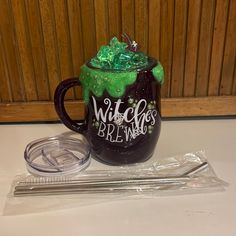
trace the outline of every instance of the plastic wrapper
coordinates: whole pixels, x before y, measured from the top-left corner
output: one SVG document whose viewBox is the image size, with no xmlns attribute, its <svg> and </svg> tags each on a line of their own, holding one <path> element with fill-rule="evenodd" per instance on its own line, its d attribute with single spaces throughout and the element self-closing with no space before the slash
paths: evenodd
<svg viewBox="0 0 236 236">
<path fill-rule="evenodd" d="M 167 196 L 183 194 L 223 191 L 227 184 L 217 177 L 213 169 L 206 159 L 204 152 L 200 151 L 199 152 L 160 159 L 148 164 L 138 164 L 115 167 L 108 167 L 105 169 L 95 169 L 91 168 L 74 177 L 35 177 L 31 175 L 27 175 L 17 176 L 13 182 L 5 207 L 4 214 L 8 215 L 32 213 L 64 209 L 116 200 L 124 199 L 157 197 L 162 195 Z"/>
</svg>

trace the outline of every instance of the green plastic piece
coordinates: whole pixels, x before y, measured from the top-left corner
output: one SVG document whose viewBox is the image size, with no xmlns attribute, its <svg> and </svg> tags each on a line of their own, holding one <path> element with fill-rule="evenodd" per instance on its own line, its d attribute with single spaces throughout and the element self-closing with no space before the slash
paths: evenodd
<svg viewBox="0 0 236 236">
<path fill-rule="evenodd" d="M 156 80 L 161 84 L 165 83 L 164 82 L 164 70 L 161 64 L 159 62 L 158 65 L 153 68 L 152 71 L 153 74 Z"/>
<path fill-rule="evenodd" d="M 83 98 L 86 104 L 87 103 L 89 102 L 90 90 L 95 96 L 100 97 L 103 95 L 104 90 L 106 90 L 110 96 L 117 98 L 123 96 L 125 92 L 126 88 L 126 86 L 133 84 L 136 80 L 137 75 L 137 71 L 121 72 L 115 72 L 105 71 L 98 69 L 92 69 L 85 65 L 84 64 L 81 68 L 80 80 L 83 88 Z"/>
<path fill-rule="evenodd" d="M 95 57 L 91 59 L 90 64 L 94 67 L 101 69 L 110 69 L 118 71 L 128 71 L 147 66 L 148 62 L 148 57 L 142 52 L 137 52 L 131 51 L 126 48 L 128 47 L 127 43 L 121 42 L 120 43 L 116 37 L 113 37 L 110 42 L 109 45 L 103 46 L 100 49 Z"/>
<path fill-rule="evenodd" d="M 128 47 L 127 43 L 119 42 L 117 38 L 113 37 L 108 46 L 102 46 L 99 51 L 95 57 L 91 59 L 90 64 L 93 68 L 86 65 L 81 66 L 81 73 L 80 78 L 83 89 L 83 98 L 86 104 L 89 102 L 90 91 L 97 97 L 101 97 L 105 90 L 111 97 L 118 98 L 125 94 L 126 87 L 133 84 L 136 80 L 137 76 L 139 70 L 146 67 L 148 64 L 148 57 L 144 53 L 135 51 L 131 51 L 127 49 Z M 158 65 L 151 70 L 157 82 L 162 84 L 164 81 L 164 73 L 162 65 L 159 62 Z M 132 106 L 136 104 L 134 103 Z"/>
</svg>

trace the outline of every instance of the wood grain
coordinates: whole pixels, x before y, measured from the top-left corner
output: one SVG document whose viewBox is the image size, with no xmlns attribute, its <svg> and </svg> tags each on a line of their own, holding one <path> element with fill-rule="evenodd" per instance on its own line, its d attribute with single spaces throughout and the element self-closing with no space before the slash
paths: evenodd
<svg viewBox="0 0 236 236">
<path fill-rule="evenodd" d="M 195 88 L 196 76 L 197 64 L 198 48 L 200 23 L 201 1 L 202 0 L 189 0 L 188 15 L 187 35 L 186 42 L 186 57 L 185 62 L 184 81 L 183 96 L 186 97 L 193 97 L 195 94 Z"/>
<path fill-rule="evenodd" d="M 193 117 L 212 116 L 229 116 L 234 115 L 235 117 L 236 111 L 236 96 L 211 96 L 213 97 L 190 98 L 176 98 L 170 99 L 172 98 L 163 99 L 162 104 L 162 111 L 163 117 L 190 117 L 195 116 Z"/>
<path fill-rule="evenodd" d="M 198 106 L 203 106 L 209 109 L 209 114 L 206 110 L 199 115 L 219 114 L 219 107 L 212 101 L 211 96 L 223 106 L 221 110 L 228 114 L 234 112 L 232 107 L 236 93 L 236 32 L 235 28 L 236 14 L 236 0 L 68 0 L 0 0 L 0 101 L 1 107 L 0 114 L 4 112 L 12 112 L 9 104 L 14 103 L 11 109 L 16 109 L 17 104 L 27 110 L 25 117 L 26 121 L 41 119 L 50 120 L 54 92 L 59 82 L 65 78 L 79 76 L 81 65 L 95 55 L 100 46 L 107 43 L 111 37 L 116 36 L 121 40 L 121 34 L 125 32 L 141 45 L 141 50 L 160 60 L 165 70 L 165 81 L 162 86 L 163 108 L 164 114 L 172 114 L 169 116 L 197 115 Z M 72 100 L 82 98 L 81 88 L 76 87 L 67 94 L 66 98 Z M 40 115 L 40 112 L 25 108 L 28 102 L 32 108 L 34 104 L 40 111 L 45 112 L 39 103 L 46 104 L 49 114 Z M 9 117 L 9 121 L 17 121 L 17 116 L 13 118 Z M 231 99 L 226 100 L 225 94 Z M 71 109 L 76 109 L 74 104 Z M 194 107 L 190 107 L 191 101 Z M 19 120 L 23 121 L 23 116 Z M 9 109 L 4 108 L 6 105 Z"/>
<path fill-rule="evenodd" d="M 107 0 L 98 0 L 94 1 L 95 18 L 96 34 L 96 46 L 97 52 L 102 45 L 106 45 L 109 41 L 108 36 L 109 29 L 108 28 L 108 19 L 107 21 L 108 15 Z"/>
<path fill-rule="evenodd" d="M 199 97 L 206 96 L 207 96 L 208 91 L 208 87 L 209 73 L 211 57 L 213 28 L 214 23 L 215 7 L 215 1 L 213 0 L 202 0 L 201 24 L 200 27 L 200 36 L 198 48 L 199 51 L 198 56 L 198 62 L 197 69 L 195 95 Z"/>
<path fill-rule="evenodd" d="M 7 1 L 3 1 L 1 2 L 0 13 L 0 21 L 1 41 L 4 52 L 3 51 L 2 57 L 4 54 L 5 62 L 5 66 L 8 68 L 3 68 L 3 69 L 8 71 L 9 81 L 10 84 L 12 97 L 13 101 L 24 101 L 25 99 L 24 86 L 23 86 L 21 70 L 18 54 L 18 49 L 17 47 L 15 34 L 13 26 L 13 15 L 11 10 L 11 6 Z"/>
<path fill-rule="evenodd" d="M 71 47 L 72 58 L 73 68 L 73 76 L 78 77 L 79 77 L 80 72 L 80 68 L 82 65 L 84 61 L 84 54 L 83 41 L 82 32 L 81 13 L 81 9 L 80 2 L 76 0 L 70 0 L 69 2 L 67 1 L 68 14 L 69 22 L 70 37 Z M 78 100 L 82 98 L 81 93 L 81 88 L 76 86 L 75 91 L 75 96 Z"/>
<path fill-rule="evenodd" d="M 225 36 L 227 19 L 229 2 L 228 0 L 218 0 L 216 6 L 214 29 L 212 47 L 211 63 L 210 67 L 209 84 L 208 91 L 208 95 L 211 96 L 218 95 L 219 93 L 219 87 L 221 75 L 222 65 Z"/>
<path fill-rule="evenodd" d="M 73 77 L 73 69 L 71 48 L 70 41 L 69 27 L 67 6 L 65 2 L 65 0 L 56 0 L 58 1 L 53 1 L 53 5 L 55 21 L 56 36 L 57 48 L 59 58 L 60 72 L 61 76 L 61 80 L 64 80 Z M 74 98 L 74 94 L 73 89 L 70 89 L 66 95 L 66 99 L 72 99 Z"/>
<path fill-rule="evenodd" d="M 107 0 L 108 15 L 108 19 L 109 39 L 115 36 L 121 39 L 121 33 L 122 35 L 121 28 L 121 0 L 111 0 L 113 1 Z"/>
<path fill-rule="evenodd" d="M 234 75 L 233 79 L 234 77 L 233 82 L 232 91 L 232 95 L 236 95 L 236 61 L 235 59 L 234 68 Z"/>
<path fill-rule="evenodd" d="M 148 22 L 149 27 L 148 34 L 148 54 L 153 57 L 159 59 L 160 57 L 160 45 L 161 25 L 161 0 L 149 0 L 148 3 L 149 3 L 148 8 L 149 13 L 148 16 L 149 17 Z"/>
<path fill-rule="evenodd" d="M 166 98 L 162 99 L 161 103 L 162 111 L 162 117 L 193 117 L 212 116 L 230 116 L 236 114 L 236 96 L 223 96 L 219 97 L 190 98 Z M 2 111 L 0 114 L 0 122 L 11 122 L 44 121 L 55 121 L 59 120 L 59 119 L 55 111 L 53 102 L 30 102 L 26 103 L 4 103 L 0 104 L 0 110 Z M 66 107 L 67 111 L 71 118 L 77 120 L 81 120 L 85 118 L 85 113 L 84 104 L 79 101 L 66 101 Z"/>
<path fill-rule="evenodd" d="M 36 89 L 35 75 L 33 61 L 31 44 L 29 38 L 28 23 L 26 17 L 25 5 L 24 1 L 18 0 L 14 0 L 16 1 L 11 1 L 13 14 L 14 14 L 14 25 L 16 34 L 20 60 L 22 71 L 26 97 L 27 101 L 33 101 L 38 100 L 37 87 Z"/>
<path fill-rule="evenodd" d="M 236 32 L 235 28 L 236 16 L 236 2 L 235 0 L 231 0 L 230 2 L 228 18 L 227 23 L 227 28 L 226 35 L 224 52 L 222 70 L 220 85 L 220 95 L 231 95 L 231 91 L 233 82 L 234 69 L 236 56 Z"/>
<path fill-rule="evenodd" d="M 0 122 L 16 122 L 49 121 L 54 121 L 59 120 L 58 116 L 54 108 L 54 106 L 53 102 L 47 101 L 49 102 L 31 102 L 19 103 L 21 102 L 15 103 L 4 103 L 0 104 L 0 111 L 1 109 L 0 118 Z M 68 113 L 70 117 L 76 120 L 82 119 L 85 115 L 84 106 L 82 102 L 76 101 L 68 101 L 70 102 L 65 102 L 65 106 Z"/>
<path fill-rule="evenodd" d="M 50 99 L 49 88 L 48 76 L 47 72 L 46 57 L 43 45 L 43 38 L 40 17 L 39 5 L 38 0 L 27 0 L 25 1 L 26 11 L 26 15 L 29 28 L 29 34 L 30 42 L 32 50 L 33 65 L 35 74 L 34 73 L 36 83 L 38 98 L 38 100 L 45 101 L 43 100 L 48 100 Z"/>
<path fill-rule="evenodd" d="M 122 19 L 121 23 L 122 27 L 122 33 L 126 33 L 131 36 L 130 37 L 134 39 L 135 37 L 135 9 L 134 0 L 121 0 L 121 11 Z"/>
<path fill-rule="evenodd" d="M 94 1 L 92 0 L 81 0 L 80 3 L 81 8 L 82 10 L 81 11 L 83 14 L 81 18 L 82 26 L 83 43 L 84 51 L 84 60 L 86 61 L 88 60 L 96 54 L 96 41 L 95 26 L 94 7 Z"/>
<path fill-rule="evenodd" d="M 148 1 L 146 0 L 135 0 L 135 23 L 135 38 L 134 36 L 135 41 L 139 43 L 140 47 L 140 51 L 141 50 L 147 53 L 148 41 Z M 141 29 L 143 30 L 140 30 Z"/>
<path fill-rule="evenodd" d="M 173 60 L 171 86 L 171 96 L 174 97 L 181 97 L 183 94 L 184 69 L 185 60 L 186 40 L 186 36 L 187 14 L 187 1 L 185 0 L 177 0 L 179 1 L 175 1 L 175 8 L 174 29 L 174 34 L 173 39 L 174 37 L 173 46 Z"/>
<path fill-rule="evenodd" d="M 3 102 L 8 102 L 12 101 L 11 88 L 10 89 L 9 77 L 5 60 L 5 53 L 2 42 L 2 36 L 0 31 L 0 101 Z"/>
<path fill-rule="evenodd" d="M 39 3 L 42 25 L 42 31 L 44 39 L 44 45 L 46 56 L 47 69 L 49 81 L 49 86 L 50 98 L 53 99 L 54 92 L 59 82 L 61 77 L 60 73 L 57 47 L 56 42 L 56 37 L 55 39 L 56 34 L 55 29 L 55 21 L 53 17 L 52 16 L 53 9 L 52 2 L 47 0 L 40 0 Z"/>
<path fill-rule="evenodd" d="M 160 54 L 160 60 L 163 65 L 165 73 L 165 81 L 163 86 L 162 87 L 162 97 L 169 97 L 170 95 L 170 89 L 172 74 L 171 75 L 172 65 L 173 44 L 173 34 L 174 14 L 174 0 L 161 0 L 161 34 L 160 41 L 161 39 Z"/>
</svg>

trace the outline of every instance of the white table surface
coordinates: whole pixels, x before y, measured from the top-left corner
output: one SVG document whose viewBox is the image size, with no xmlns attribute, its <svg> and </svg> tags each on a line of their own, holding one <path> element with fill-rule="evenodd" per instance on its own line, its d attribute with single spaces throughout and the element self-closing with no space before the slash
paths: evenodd
<svg viewBox="0 0 236 236">
<path fill-rule="evenodd" d="M 130 235 L 154 235 L 209 236 L 236 235 L 236 120 L 206 120 L 184 121 L 163 121 L 162 126 L 162 132 L 153 159 L 205 149 L 209 161 L 214 168 L 218 176 L 230 184 L 226 191 L 222 192 L 187 195 L 158 197 L 151 199 L 123 200 L 117 200 L 82 206 L 76 206 L 62 210 L 46 211 L 39 213 L 5 216 L 4 208 L 11 183 L 15 175 L 25 173 L 26 171 L 23 158 L 23 152 L 26 144 L 35 139 L 62 133 L 68 131 L 63 125 L 59 124 L 4 125 L 0 125 L 0 236 L 15 236 L 77 235 L 109 235 L 113 236 Z M 92 166 L 100 165 L 93 160 Z"/>
</svg>

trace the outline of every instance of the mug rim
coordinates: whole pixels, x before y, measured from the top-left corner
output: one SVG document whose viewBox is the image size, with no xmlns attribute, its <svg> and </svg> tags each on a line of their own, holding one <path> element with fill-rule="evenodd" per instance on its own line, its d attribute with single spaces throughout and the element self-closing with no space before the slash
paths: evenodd
<svg viewBox="0 0 236 236">
<path fill-rule="evenodd" d="M 147 65 L 143 67 L 139 67 L 134 69 L 123 70 L 113 69 L 104 69 L 96 67 L 90 64 L 91 60 L 89 60 L 86 64 L 85 62 L 86 66 L 87 66 L 91 69 L 98 70 L 105 72 L 121 73 L 137 71 L 137 72 L 150 70 L 158 64 L 158 62 L 155 58 L 149 57 L 148 58 L 148 63 Z"/>
</svg>

